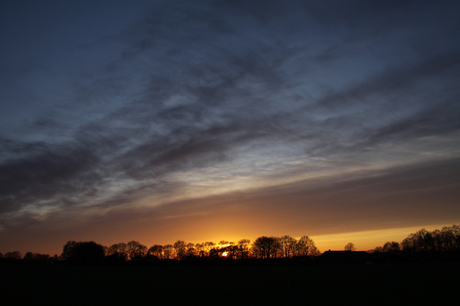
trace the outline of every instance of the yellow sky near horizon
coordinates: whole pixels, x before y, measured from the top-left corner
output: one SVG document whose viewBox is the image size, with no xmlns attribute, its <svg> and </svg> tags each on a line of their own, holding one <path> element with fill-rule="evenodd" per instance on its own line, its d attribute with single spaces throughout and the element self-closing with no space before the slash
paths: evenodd
<svg viewBox="0 0 460 306">
<path fill-rule="evenodd" d="M 418 231 L 422 229 L 421 227 L 406 227 L 402 228 L 397 228 L 377 230 L 345 233 L 337 234 L 319 235 L 311 236 L 317 247 L 321 252 L 329 250 L 343 250 L 345 245 L 351 241 L 355 246 L 357 251 L 367 251 L 379 246 L 383 246 L 388 241 L 396 241 L 400 243 L 410 234 Z M 444 227 L 452 225 L 441 224 L 436 225 L 432 225 L 424 227 L 427 231 L 432 231 L 436 229 L 440 230 Z"/>
</svg>

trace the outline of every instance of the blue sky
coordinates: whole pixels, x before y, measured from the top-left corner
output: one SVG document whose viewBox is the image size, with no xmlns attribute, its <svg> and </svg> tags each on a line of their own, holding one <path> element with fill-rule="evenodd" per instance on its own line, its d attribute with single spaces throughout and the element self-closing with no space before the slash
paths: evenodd
<svg viewBox="0 0 460 306">
<path fill-rule="evenodd" d="M 457 1 L 97 1 L 3 1 L 0 8 L 0 237 L 5 242 L 2 252 L 18 248 L 58 249 L 68 240 L 93 240 L 109 244 L 132 238 L 148 244 L 173 242 L 177 239 L 193 240 L 255 238 L 260 235 L 319 235 L 458 223 L 460 219 L 460 119 L 460 6 Z"/>
</svg>

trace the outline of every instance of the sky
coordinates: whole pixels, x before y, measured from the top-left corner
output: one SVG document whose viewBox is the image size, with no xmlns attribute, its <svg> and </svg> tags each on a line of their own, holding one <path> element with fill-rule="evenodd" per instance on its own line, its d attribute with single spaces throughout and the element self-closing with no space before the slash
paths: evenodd
<svg viewBox="0 0 460 306">
<path fill-rule="evenodd" d="M 179 239 L 194 243 L 271 236 L 311 236 L 320 250 L 342 249 L 346 242 L 354 242 L 358 250 L 367 250 L 391 240 L 401 241 L 410 233 L 422 228 L 431 229 L 460 224 L 460 1 L 414 1 L 366 0 L 332 1 L 19 1 L 7 0 L 0 3 L 0 252 L 18 250 L 60 255 L 66 241 L 94 241 L 106 245 L 134 240 L 146 245 L 173 243 Z"/>
</svg>

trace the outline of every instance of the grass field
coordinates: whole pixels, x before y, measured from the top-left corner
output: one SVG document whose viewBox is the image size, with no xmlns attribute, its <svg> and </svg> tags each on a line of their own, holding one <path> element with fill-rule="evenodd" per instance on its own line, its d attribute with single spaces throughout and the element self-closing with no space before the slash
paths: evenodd
<svg viewBox="0 0 460 306">
<path fill-rule="evenodd" d="M 225 266 L 203 267 L 136 267 L 116 266 L 112 267 L 0 265 L 1 305 L 181 305 L 356 305 L 429 305 L 458 304 L 458 291 L 460 287 L 460 264 L 456 263 L 440 264 L 333 265 L 293 266 L 265 266 L 233 267 Z"/>
</svg>

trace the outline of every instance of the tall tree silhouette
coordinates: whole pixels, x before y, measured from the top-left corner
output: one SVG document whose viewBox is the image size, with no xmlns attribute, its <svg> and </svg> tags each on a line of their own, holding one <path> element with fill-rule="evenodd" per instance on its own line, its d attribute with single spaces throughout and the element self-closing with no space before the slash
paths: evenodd
<svg viewBox="0 0 460 306">
<path fill-rule="evenodd" d="M 180 260 L 182 260 L 184 257 L 186 253 L 186 249 L 187 249 L 185 241 L 179 240 L 175 242 L 173 246 L 176 253 L 177 258 Z"/>
<path fill-rule="evenodd" d="M 174 249 L 172 245 L 171 244 L 167 244 L 163 246 L 163 250 L 164 258 L 169 259 L 173 258 L 174 256 Z"/>
<path fill-rule="evenodd" d="M 288 235 L 279 238 L 280 247 L 280 251 L 281 257 L 290 257 L 295 255 L 297 244 L 297 240 Z"/>
<path fill-rule="evenodd" d="M 257 238 L 254 242 L 252 248 L 254 253 L 258 257 L 269 259 L 275 256 L 277 251 L 280 247 L 279 240 L 275 237 L 269 237 L 264 236 Z"/>
<path fill-rule="evenodd" d="M 313 240 L 307 236 L 303 235 L 298 241 L 296 247 L 296 255 L 301 256 L 315 256 L 319 255 L 319 252 L 315 245 Z"/>
<path fill-rule="evenodd" d="M 248 239 L 242 239 L 238 241 L 237 246 L 238 254 L 238 258 L 243 259 L 244 259 L 249 257 L 249 253 L 250 245 L 251 241 Z"/>
</svg>

